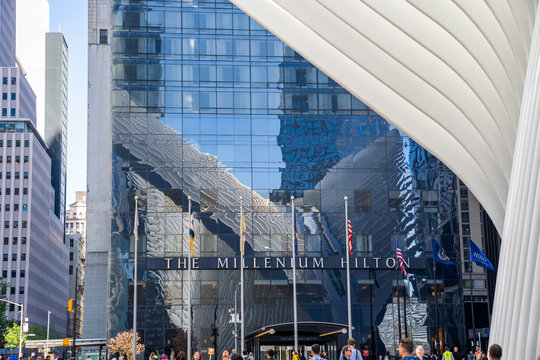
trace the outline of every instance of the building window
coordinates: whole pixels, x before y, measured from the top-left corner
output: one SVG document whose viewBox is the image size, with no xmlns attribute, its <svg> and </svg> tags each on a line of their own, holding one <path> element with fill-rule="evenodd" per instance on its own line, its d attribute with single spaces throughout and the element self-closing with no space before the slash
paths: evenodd
<svg viewBox="0 0 540 360">
<path fill-rule="evenodd" d="M 26 244 L 27 242 L 27 238 L 25 237 L 21 237 L 21 244 Z"/>
<path fill-rule="evenodd" d="M 218 190 L 216 189 L 201 189 L 200 194 L 200 211 L 203 212 L 213 212 L 217 211 L 218 205 Z"/>
<path fill-rule="evenodd" d="M 12 108 L 11 107 L 10 112 L 11 117 L 15 117 L 16 115 L 16 108 Z"/>
<path fill-rule="evenodd" d="M 7 108 L 2 108 L 2 115 L 3 117 L 7 117 Z"/>
<path fill-rule="evenodd" d="M 5 206 L 5 211 L 8 212 L 6 211 L 10 211 L 10 204 L 5 204 L 4 208 Z"/>
<path fill-rule="evenodd" d="M 18 221 L 13 221 L 13 228 L 19 228 L 19 226 Z"/>
<path fill-rule="evenodd" d="M 20 172 L 16 171 L 18 172 L 15 172 L 14 177 L 16 179 L 20 179 Z"/>
<path fill-rule="evenodd" d="M 20 278 L 24 278 L 25 276 L 25 270 L 20 270 Z"/>
<path fill-rule="evenodd" d="M 14 191 L 14 195 L 19 195 L 20 190 L 18 189 L 20 188 L 15 188 Z"/>
<path fill-rule="evenodd" d="M 26 255 L 27 254 L 23 253 L 21 255 L 21 261 L 26 261 Z"/>
<path fill-rule="evenodd" d="M 206 281 L 202 280 L 200 286 L 200 304 L 205 305 L 216 305 L 218 302 L 218 285 L 216 281 Z"/>
<path fill-rule="evenodd" d="M 11 188 L 6 188 L 5 191 L 5 195 L 11 195 Z"/>
<path fill-rule="evenodd" d="M 29 156 L 24 156 L 24 163 L 27 164 L 29 163 Z"/>
<path fill-rule="evenodd" d="M 16 270 L 12 270 L 11 273 L 11 278 L 16 278 L 16 272 L 17 274 Z"/>
<path fill-rule="evenodd" d="M 100 29 L 99 32 L 99 43 L 102 44 L 107 44 L 108 42 L 108 30 L 106 29 Z"/>
<path fill-rule="evenodd" d="M 24 220 L 22 222 L 22 227 L 23 229 L 27 228 L 27 222 L 28 221 Z"/>
<path fill-rule="evenodd" d="M 372 211 L 372 207 L 371 190 L 361 190 L 358 189 L 354 190 L 354 206 L 355 212 L 363 213 L 370 212 Z"/>
<path fill-rule="evenodd" d="M 24 172 L 23 173 L 23 179 L 28 179 L 28 172 L 26 171 Z"/>
<path fill-rule="evenodd" d="M 7 278 L 7 270 L 3 270 L 2 272 L 2 276 L 4 279 Z"/>
<path fill-rule="evenodd" d="M 10 221 L 4 221 L 4 228 L 9 228 L 10 227 L 9 222 Z"/>
<path fill-rule="evenodd" d="M 13 209 L 13 211 L 19 211 L 19 204 L 14 204 Z"/>
<path fill-rule="evenodd" d="M 69 275 L 72 275 L 73 273 L 73 265 L 69 265 Z"/>
<path fill-rule="evenodd" d="M 4 92 L 2 94 L 2 100 L 7 100 L 7 94 L 8 93 Z"/>
<path fill-rule="evenodd" d="M 27 205 L 25 202 L 22 207 L 23 211 L 27 211 Z"/>
<path fill-rule="evenodd" d="M 8 163 L 8 164 L 12 162 L 12 157 L 10 156 L 6 156 L 6 163 Z"/>
<path fill-rule="evenodd" d="M 15 287 L 11 286 L 13 287 L 10 287 L 10 294 L 13 295 L 15 294 Z"/>
<path fill-rule="evenodd" d="M 74 239 L 70 238 L 72 239 L 69 239 L 69 247 L 72 248 L 74 247 Z"/>
<path fill-rule="evenodd" d="M 74 258 L 73 253 L 74 252 L 70 252 L 69 255 L 69 260 L 72 261 L 73 261 Z"/>
<path fill-rule="evenodd" d="M 20 140 L 16 140 L 16 147 L 20 147 L 21 145 L 21 141 Z"/>
<path fill-rule="evenodd" d="M 20 286 L 19 289 L 19 294 L 24 294 L 24 286 Z"/>
<path fill-rule="evenodd" d="M 20 164 L 20 156 L 16 155 L 18 156 L 15 156 L 15 163 Z"/>
<path fill-rule="evenodd" d="M 3 140 L 0 140 L 0 147 L 3 147 Z"/>
<path fill-rule="evenodd" d="M 11 179 L 11 172 L 7 171 L 9 172 L 6 172 L 6 179 Z"/>
<path fill-rule="evenodd" d="M 15 245 L 18 243 L 18 238 L 17 237 L 13 237 L 12 240 L 12 244 Z"/>
<path fill-rule="evenodd" d="M 16 77 L 11 77 L 11 83 L 12 85 L 16 85 Z"/>
<path fill-rule="evenodd" d="M 9 243 L 9 237 L 4 237 L 4 245 L 8 245 Z"/>
<path fill-rule="evenodd" d="M 24 147 L 29 147 L 29 140 L 24 140 Z"/>
<path fill-rule="evenodd" d="M 8 78 L 7 77 L 3 77 L 2 81 L 3 85 L 7 85 L 8 83 Z"/>
<path fill-rule="evenodd" d="M 12 147 L 12 140 L 7 140 L 7 147 Z"/>
<path fill-rule="evenodd" d="M 388 205 L 391 212 L 396 212 L 401 210 L 402 203 L 404 199 L 404 195 L 401 191 L 397 190 L 390 190 L 389 193 Z"/>
<path fill-rule="evenodd" d="M 12 255 L 12 261 L 17 261 L 17 255 L 18 254 L 14 253 Z"/>
<path fill-rule="evenodd" d="M 24 187 L 26 188 L 23 188 L 23 195 L 28 195 L 28 188 Z M 28 178 L 28 176 L 27 172 L 24 172 L 23 176 L 24 174 L 23 178 L 26 179 Z"/>
<path fill-rule="evenodd" d="M 4 253 L 3 256 L 3 261 L 8 261 L 9 259 L 9 255 L 6 253 Z"/>
<path fill-rule="evenodd" d="M 11 100 L 16 100 L 16 93 L 11 93 Z"/>
<path fill-rule="evenodd" d="M 357 252 L 359 256 L 372 256 L 373 254 L 372 235 L 370 234 L 357 234 L 356 236 Z"/>
<path fill-rule="evenodd" d="M 422 204 L 425 212 L 435 213 L 438 212 L 438 191 L 436 190 L 423 190 L 422 193 Z"/>
<path fill-rule="evenodd" d="M 9 311 L 13 312 L 14 310 L 15 312 L 15 305 L 13 304 L 9 304 Z"/>
</svg>

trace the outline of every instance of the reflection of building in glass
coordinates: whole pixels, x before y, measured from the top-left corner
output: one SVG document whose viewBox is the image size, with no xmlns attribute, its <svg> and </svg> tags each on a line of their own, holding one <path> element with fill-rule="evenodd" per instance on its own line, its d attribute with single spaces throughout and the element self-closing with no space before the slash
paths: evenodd
<svg viewBox="0 0 540 360">
<path fill-rule="evenodd" d="M 203 267 L 193 272 L 193 334 L 205 359 L 211 346 L 221 350 L 234 344 L 229 308 L 233 307 L 240 272 L 203 266 L 203 260 L 239 256 L 240 196 L 246 213 L 248 246 L 245 253 L 249 262 L 291 256 L 290 195 L 295 195 L 300 258 L 322 258 L 328 262 L 345 255 L 344 196 L 350 198 L 350 215 L 355 236 L 355 253 L 359 266 L 352 271 L 354 336 L 363 350 L 376 349 L 367 359 L 386 350 L 394 352 L 399 331 L 398 305 L 407 315 L 407 332 L 428 348 L 435 342 L 437 308 L 442 343 L 466 344 L 461 272 L 438 264 L 435 277 L 431 258 L 431 237 L 434 233 L 453 260 L 461 261 L 456 177 L 446 167 L 225 0 L 189 1 L 141 5 L 139 1 L 99 1 L 100 5 L 92 9 L 90 59 L 90 80 L 88 236 L 84 328 L 86 338 L 98 337 L 106 331 L 110 336 L 131 327 L 133 258 L 132 237 L 135 194 L 140 198 L 139 327 L 148 349 L 170 348 L 181 329 L 187 329 L 187 272 L 155 265 L 189 254 L 187 196 L 194 200 L 196 231 L 195 256 Z M 246 270 L 246 331 L 250 347 L 290 346 L 292 311 L 291 269 L 284 267 L 263 268 Z M 320 338 L 323 328 L 327 333 L 347 323 L 344 271 L 339 267 L 311 267 L 298 270 L 298 296 L 303 346 L 319 341 L 333 352 L 346 336 Z M 396 237 L 411 265 L 409 283 L 394 268 Z M 277 323 L 279 336 L 254 338 L 259 329 Z M 112 63 L 112 79 L 106 82 L 91 75 L 107 73 Z M 106 91 L 112 90 L 112 115 L 108 114 Z M 112 35 L 108 31 L 108 5 L 112 6 Z"/>
</svg>

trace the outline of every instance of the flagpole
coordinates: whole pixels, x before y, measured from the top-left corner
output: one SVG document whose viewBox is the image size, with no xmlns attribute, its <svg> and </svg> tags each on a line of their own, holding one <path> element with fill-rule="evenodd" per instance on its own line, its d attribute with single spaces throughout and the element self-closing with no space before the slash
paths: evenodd
<svg viewBox="0 0 540 360">
<path fill-rule="evenodd" d="M 191 235 L 190 233 L 189 244 L 190 244 L 188 254 L 188 325 L 187 348 L 187 359 L 191 360 L 191 351 L 192 325 L 191 302 L 191 269 L 192 253 L 191 255 L 192 247 Z M 189 223 L 188 228 L 190 232 L 192 223 L 192 207 L 191 198 L 192 197 L 188 196 L 188 205 Z"/>
<path fill-rule="evenodd" d="M 403 303 L 404 321 L 404 325 L 405 337 L 409 338 L 408 337 L 407 319 L 406 308 L 406 295 L 407 297 L 409 283 L 408 282 L 408 276 L 405 278 L 407 279 L 407 283 L 406 284 L 404 280 L 404 290 L 403 294 L 404 296 Z"/>
<path fill-rule="evenodd" d="M 240 251 L 241 255 L 240 262 L 240 286 L 241 308 L 240 310 L 241 314 L 241 336 L 240 353 L 242 356 L 244 349 L 244 339 L 245 335 L 244 331 L 245 327 L 244 318 L 244 266 L 243 262 L 244 258 L 245 245 L 243 217 L 243 199 L 244 198 L 240 197 L 241 206 L 240 207 L 241 212 L 240 227 Z"/>
<path fill-rule="evenodd" d="M 438 289 L 437 285 L 436 268 L 436 264 L 434 259 L 432 255 L 432 257 L 434 278 L 435 301 L 436 304 L 435 307 L 436 333 L 436 339 L 437 357 L 439 357 L 440 348 L 439 345 L 439 330 L 438 309 Z"/>
<path fill-rule="evenodd" d="M 473 286 L 473 282 L 472 278 L 473 264 L 474 263 L 470 262 L 470 269 L 469 273 L 470 285 L 470 291 L 471 311 L 472 316 L 473 334 L 473 350 L 475 345 L 476 347 L 476 338 L 475 317 L 474 307 Z"/>
<path fill-rule="evenodd" d="M 398 270 L 398 266 L 396 263 L 396 292 L 397 290 L 396 296 L 397 300 L 398 320 L 399 336 L 398 343 L 400 342 L 402 337 L 401 324 L 401 317 L 400 300 L 399 287 Z"/>
<path fill-rule="evenodd" d="M 133 231 L 134 237 L 134 277 L 133 300 L 133 350 L 133 354 L 132 359 L 135 360 L 136 358 L 137 332 L 137 280 L 138 248 L 138 196 L 134 197 L 135 202 L 135 206 L 134 227 Z"/>
<path fill-rule="evenodd" d="M 292 265 L 293 287 L 293 310 L 294 344 L 294 349 L 298 354 L 298 328 L 297 309 L 296 272 L 296 245 L 295 222 L 295 215 L 294 196 L 291 196 L 291 203 L 292 225 L 292 239 L 293 243 L 292 254 Z"/>
<path fill-rule="evenodd" d="M 346 231 L 345 238 L 346 261 L 347 267 L 346 266 L 347 289 L 347 302 L 348 324 L 348 334 L 349 338 L 352 338 L 352 313 L 351 308 L 350 285 L 350 281 L 349 246 L 349 237 L 348 214 L 348 197 L 346 196 L 344 197 L 345 207 L 345 227 Z"/>
</svg>

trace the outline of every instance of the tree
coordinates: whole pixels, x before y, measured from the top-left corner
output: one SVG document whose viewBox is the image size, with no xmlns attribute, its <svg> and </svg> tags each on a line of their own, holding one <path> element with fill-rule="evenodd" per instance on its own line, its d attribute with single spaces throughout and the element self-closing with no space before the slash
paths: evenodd
<svg viewBox="0 0 540 360">
<path fill-rule="evenodd" d="M 118 333 L 115 337 L 110 339 L 109 342 L 108 347 L 111 354 L 118 352 L 121 354 L 127 354 L 127 360 L 133 359 L 133 330 L 129 330 L 124 332 Z M 142 341 L 137 333 L 137 354 L 144 353 L 145 349 L 145 345 L 139 342 Z"/>
<path fill-rule="evenodd" d="M 8 328 L 4 336 L 5 346 L 7 348 L 12 349 L 17 348 L 19 347 L 20 331 L 20 326 L 16 323 L 9 327 Z M 23 347 L 27 339 L 27 335 L 24 332 L 22 336 L 23 343 Z"/>
<path fill-rule="evenodd" d="M 35 325 L 31 325 L 30 324 L 28 333 L 35 334 L 35 335 L 32 340 L 42 340 L 47 338 L 47 326 Z M 59 339 L 63 337 L 60 333 L 56 332 L 55 327 L 53 323 L 51 323 L 49 329 L 49 339 Z"/>
<path fill-rule="evenodd" d="M 178 329 L 176 336 L 173 339 L 172 344 L 172 348 L 175 352 L 177 354 L 181 351 L 187 352 L 187 332 L 182 329 Z M 193 349 L 197 349 L 198 345 L 198 342 L 195 336 L 192 336 L 191 343 L 191 348 Z M 194 352 L 196 350 L 191 350 Z"/>
</svg>

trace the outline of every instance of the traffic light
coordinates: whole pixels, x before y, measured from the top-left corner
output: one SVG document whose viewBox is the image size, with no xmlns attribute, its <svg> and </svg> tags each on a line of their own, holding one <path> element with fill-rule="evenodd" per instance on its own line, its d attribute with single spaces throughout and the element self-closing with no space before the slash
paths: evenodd
<svg viewBox="0 0 540 360">
<path fill-rule="evenodd" d="M 74 301 L 75 301 L 74 299 L 70 299 L 68 302 L 68 312 L 74 312 Z"/>
</svg>

